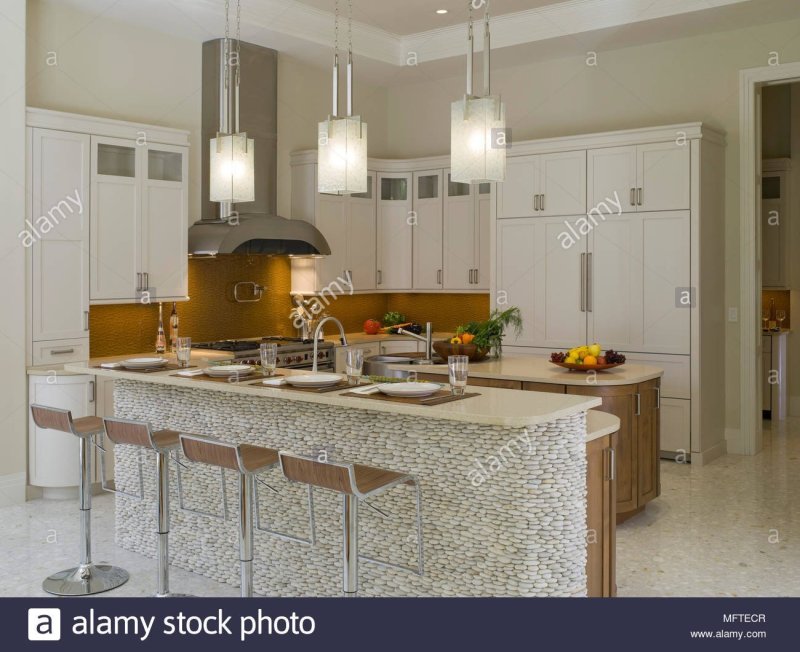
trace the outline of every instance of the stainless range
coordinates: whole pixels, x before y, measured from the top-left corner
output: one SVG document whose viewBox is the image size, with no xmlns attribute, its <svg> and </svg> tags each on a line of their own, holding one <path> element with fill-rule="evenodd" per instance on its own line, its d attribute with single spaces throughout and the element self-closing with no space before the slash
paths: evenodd
<svg viewBox="0 0 800 652">
<path fill-rule="evenodd" d="M 230 352 L 237 362 L 248 364 L 260 364 L 260 354 L 259 347 L 261 343 L 274 343 L 278 345 L 277 367 L 303 370 L 312 368 L 314 341 L 295 338 L 277 337 L 252 338 L 236 340 L 222 340 L 211 342 L 194 343 L 192 349 Z M 323 371 L 333 371 L 335 366 L 334 344 L 327 342 L 319 341 L 317 354 L 318 370 Z"/>
</svg>

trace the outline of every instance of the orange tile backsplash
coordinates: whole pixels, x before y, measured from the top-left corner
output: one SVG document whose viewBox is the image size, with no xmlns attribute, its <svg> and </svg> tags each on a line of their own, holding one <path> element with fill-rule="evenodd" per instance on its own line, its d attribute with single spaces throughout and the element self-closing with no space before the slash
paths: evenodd
<svg viewBox="0 0 800 652">
<path fill-rule="evenodd" d="M 786 318 L 782 324 L 782 328 L 786 329 L 790 328 L 791 323 L 790 294 L 790 290 L 764 290 L 762 293 L 762 315 L 764 310 L 769 310 L 770 300 L 774 298 L 776 310 L 785 310 L 786 314 Z"/>
<path fill-rule="evenodd" d="M 292 306 L 290 300 L 291 271 L 289 258 L 240 255 L 214 259 L 189 259 L 189 301 L 178 304 L 181 335 L 191 336 L 195 341 L 275 335 L 295 336 L 295 332 L 289 317 Z M 348 332 L 361 332 L 364 320 L 371 318 L 381 319 L 388 310 L 404 313 L 410 320 L 421 322 L 431 320 L 437 331 L 451 331 L 462 322 L 487 318 L 489 311 L 489 294 L 383 294 L 345 295 L 329 302 L 326 312 L 340 319 Z M 154 345 L 158 319 L 158 304 L 93 305 L 90 312 L 91 356 L 96 357 L 151 351 Z M 233 299 L 233 285 L 240 281 L 252 281 L 266 287 L 262 301 L 255 303 L 236 303 Z M 165 329 L 167 330 L 171 304 L 164 304 Z"/>
</svg>

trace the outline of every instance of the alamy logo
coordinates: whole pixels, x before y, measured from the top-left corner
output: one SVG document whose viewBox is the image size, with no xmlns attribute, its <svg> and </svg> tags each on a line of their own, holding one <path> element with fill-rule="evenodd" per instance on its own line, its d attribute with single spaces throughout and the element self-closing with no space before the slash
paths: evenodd
<svg viewBox="0 0 800 652">
<path fill-rule="evenodd" d="M 59 641 L 61 638 L 61 613 L 59 608 L 30 608 L 28 611 L 28 640 L 33 641 Z"/>
</svg>

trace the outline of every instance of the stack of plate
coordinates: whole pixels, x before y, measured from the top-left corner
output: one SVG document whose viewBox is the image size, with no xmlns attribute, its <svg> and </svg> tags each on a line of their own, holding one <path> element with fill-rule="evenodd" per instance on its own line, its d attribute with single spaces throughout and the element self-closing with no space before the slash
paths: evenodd
<svg viewBox="0 0 800 652">
<path fill-rule="evenodd" d="M 384 394 L 395 397 L 404 397 L 413 398 L 429 396 L 443 388 L 439 383 L 419 382 L 406 382 L 404 383 L 386 383 L 378 385 L 377 389 Z"/>
<path fill-rule="evenodd" d="M 285 377 L 286 382 L 295 387 L 302 387 L 315 388 L 331 386 L 341 382 L 343 379 L 342 375 L 325 373 L 312 374 L 290 375 Z"/>
<path fill-rule="evenodd" d="M 168 364 L 168 359 L 158 357 L 160 358 L 135 358 L 124 360 L 120 363 L 125 369 L 134 370 L 145 370 L 162 368 Z"/>
<path fill-rule="evenodd" d="M 204 373 L 210 377 L 221 378 L 240 377 L 247 376 L 253 373 L 254 367 L 250 365 L 234 364 L 227 365 L 217 365 L 204 369 Z"/>
</svg>

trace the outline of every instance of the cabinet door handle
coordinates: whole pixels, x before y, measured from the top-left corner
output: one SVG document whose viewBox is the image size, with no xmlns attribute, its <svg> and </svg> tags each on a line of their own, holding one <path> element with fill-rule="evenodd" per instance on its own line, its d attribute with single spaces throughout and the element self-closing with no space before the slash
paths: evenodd
<svg viewBox="0 0 800 652">
<path fill-rule="evenodd" d="M 90 313 L 87 309 L 85 312 L 84 310 L 84 331 L 88 332 L 90 329 L 89 317 Z"/>
<path fill-rule="evenodd" d="M 640 416 L 641 414 L 641 395 L 638 391 L 635 395 L 636 404 L 635 411 L 635 416 Z"/>
<path fill-rule="evenodd" d="M 469 279 L 469 284 L 471 285 L 473 282 L 473 271 L 471 268 L 468 273 Z"/>
<path fill-rule="evenodd" d="M 474 282 L 476 285 L 479 284 L 479 270 L 480 269 L 476 268 L 474 270 Z"/>
<path fill-rule="evenodd" d="M 438 270 L 437 271 L 437 284 L 441 285 L 443 281 L 442 280 L 442 275 L 443 271 L 444 270 L 440 269 Z"/>
<path fill-rule="evenodd" d="M 607 479 L 611 481 L 616 480 L 616 453 L 615 448 L 611 447 L 607 449 L 608 453 L 608 470 Z"/>
<path fill-rule="evenodd" d="M 656 386 L 654 389 L 656 393 L 656 405 L 655 409 L 660 409 L 661 405 L 661 394 L 660 387 Z"/>
<path fill-rule="evenodd" d="M 74 353 L 74 348 L 70 348 L 66 349 L 53 350 L 49 353 L 52 355 L 62 355 Z"/>
<path fill-rule="evenodd" d="M 539 210 L 538 205 L 538 201 L 539 195 L 534 193 L 533 198 L 533 208 L 534 212 Z"/>
<path fill-rule="evenodd" d="M 636 203 L 636 188 L 632 187 L 630 190 L 630 205 L 635 207 Z"/>
<path fill-rule="evenodd" d="M 137 272 L 137 281 L 136 292 L 140 292 L 142 289 L 142 274 L 139 272 Z"/>
<path fill-rule="evenodd" d="M 592 312 L 593 310 L 593 257 L 592 252 L 587 254 L 586 277 L 586 312 Z"/>
<path fill-rule="evenodd" d="M 150 286 L 149 279 L 149 273 L 145 271 L 144 276 L 144 285 L 143 289 L 145 290 L 149 290 Z"/>
<path fill-rule="evenodd" d="M 580 259 L 580 291 L 579 308 L 581 312 L 586 312 L 585 304 L 586 300 L 586 254 L 581 252 Z"/>
<path fill-rule="evenodd" d="M 545 210 L 545 194 L 541 194 L 540 197 L 540 210 L 543 211 Z"/>
<path fill-rule="evenodd" d="M 96 402 L 96 382 L 94 381 L 90 381 L 89 383 L 91 388 L 91 392 L 89 402 L 93 403 Z"/>
<path fill-rule="evenodd" d="M 643 188 L 639 187 L 637 193 L 637 204 L 642 207 L 643 201 Z"/>
<path fill-rule="evenodd" d="M 381 270 L 377 270 L 377 284 L 380 285 L 382 284 L 382 272 Z"/>
</svg>

